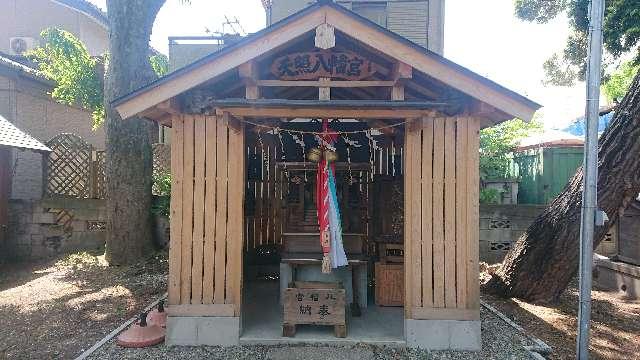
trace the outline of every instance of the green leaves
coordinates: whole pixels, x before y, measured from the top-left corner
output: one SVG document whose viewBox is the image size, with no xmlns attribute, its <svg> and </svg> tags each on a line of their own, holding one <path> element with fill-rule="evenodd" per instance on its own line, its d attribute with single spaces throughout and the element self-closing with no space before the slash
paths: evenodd
<svg viewBox="0 0 640 360">
<path fill-rule="evenodd" d="M 103 82 L 105 71 L 108 61 L 108 53 L 100 57 L 92 57 L 83 43 L 68 31 L 56 28 L 48 28 L 41 32 L 45 45 L 32 50 L 28 55 L 37 64 L 40 71 L 48 78 L 57 83 L 50 95 L 58 102 L 72 106 L 78 106 L 91 111 L 94 129 L 102 125 L 106 116 L 104 105 L 104 86 Z M 149 60 L 154 71 L 159 77 L 166 75 L 169 69 L 167 56 L 161 54 L 150 56 Z"/>
<path fill-rule="evenodd" d="M 535 132 L 542 131 L 542 123 L 534 120 L 528 123 L 518 119 L 514 119 L 480 131 L 480 178 L 483 180 L 491 179 L 498 180 L 509 179 L 513 177 L 512 166 L 512 153 L 520 140 Z"/>
<path fill-rule="evenodd" d="M 515 0 L 515 8 L 516 16 L 521 19 L 532 22 L 545 23 L 556 17 L 559 13 L 565 9 L 567 4 L 567 0 Z"/>
<path fill-rule="evenodd" d="M 584 80 L 585 75 L 588 44 L 589 19 L 588 15 L 590 0 L 514 0 L 516 16 L 525 21 L 541 23 L 546 23 L 563 13 L 567 15 L 571 32 L 564 50 L 545 62 L 544 67 L 546 78 L 545 83 L 563 86 L 573 85 L 576 80 Z M 626 54 L 635 52 L 633 63 L 640 64 L 640 14 L 640 0 L 606 0 L 605 5 L 605 13 L 603 25 L 603 40 L 606 52 L 604 58 L 609 58 L 609 62 L 617 59 Z"/>
<path fill-rule="evenodd" d="M 152 183 L 153 194 L 157 196 L 152 206 L 151 211 L 153 214 L 165 216 L 170 217 L 170 206 L 171 184 L 171 174 L 168 172 L 160 172 L 153 175 L 153 185 Z"/>
<path fill-rule="evenodd" d="M 602 88 L 609 101 L 620 101 L 625 96 L 636 74 L 640 69 L 640 65 L 635 65 L 631 62 L 625 62 L 610 76 L 608 80 L 604 82 Z"/>
<path fill-rule="evenodd" d="M 37 63 L 40 71 L 48 78 L 55 81 L 57 85 L 51 93 L 52 97 L 63 104 L 80 106 L 91 111 L 95 128 L 99 126 L 105 118 L 105 112 L 103 102 L 103 60 L 99 58 L 92 58 L 83 43 L 72 34 L 64 30 L 56 28 L 50 28 L 43 31 L 41 35 L 45 41 L 45 45 L 32 51 L 28 56 Z"/>
<path fill-rule="evenodd" d="M 169 72 L 169 64 L 167 56 L 160 54 L 155 54 L 157 55 L 152 55 L 149 59 L 152 68 L 158 77 L 161 77 L 165 75 Z"/>
</svg>

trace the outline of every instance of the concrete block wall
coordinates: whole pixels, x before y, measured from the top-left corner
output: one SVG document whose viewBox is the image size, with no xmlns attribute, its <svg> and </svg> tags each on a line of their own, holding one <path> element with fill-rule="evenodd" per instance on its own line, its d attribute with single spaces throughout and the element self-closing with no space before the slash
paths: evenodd
<svg viewBox="0 0 640 360">
<path fill-rule="evenodd" d="M 511 246 L 524 232 L 538 215 L 544 210 L 545 206 L 537 205 L 480 205 L 480 237 L 480 261 L 486 262 L 492 264 L 502 261 L 505 255 L 510 250 Z"/>
<path fill-rule="evenodd" d="M 77 204 L 82 204 L 72 209 L 67 209 L 72 215 L 72 220 L 67 223 L 57 223 L 57 209 L 51 207 L 51 201 L 46 202 L 35 200 L 13 200 L 9 201 L 9 218 L 5 260 L 31 260 L 48 258 L 62 253 L 99 248 L 104 245 L 106 232 L 105 231 L 106 214 L 104 208 L 104 201 L 91 199 L 83 200 L 78 200 Z"/>
<path fill-rule="evenodd" d="M 480 234 L 479 238 L 480 242 L 480 261 L 491 264 L 501 262 L 511 247 L 527 229 L 538 215 L 546 208 L 546 205 L 480 205 L 480 221 L 479 228 Z M 614 224 L 605 238 L 599 245 L 595 252 L 604 255 L 609 256 L 615 253 L 617 241 L 617 226 Z"/>
</svg>

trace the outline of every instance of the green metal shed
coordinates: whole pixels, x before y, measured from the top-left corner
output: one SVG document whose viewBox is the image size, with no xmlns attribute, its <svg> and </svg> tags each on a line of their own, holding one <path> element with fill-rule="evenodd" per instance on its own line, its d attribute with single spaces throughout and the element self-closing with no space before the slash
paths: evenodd
<svg viewBox="0 0 640 360">
<path fill-rule="evenodd" d="M 518 204 L 547 204 L 561 192 L 578 168 L 582 165 L 583 157 L 583 141 L 579 138 L 571 138 L 567 139 L 558 139 L 519 147 L 514 155 L 514 160 L 520 181 L 518 193 Z"/>
</svg>

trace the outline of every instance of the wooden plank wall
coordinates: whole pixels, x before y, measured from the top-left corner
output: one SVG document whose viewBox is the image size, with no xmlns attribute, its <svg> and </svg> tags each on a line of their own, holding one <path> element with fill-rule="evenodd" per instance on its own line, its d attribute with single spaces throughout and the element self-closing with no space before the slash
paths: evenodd
<svg viewBox="0 0 640 360">
<path fill-rule="evenodd" d="M 270 135 L 263 135 L 262 143 L 248 144 L 245 151 L 248 163 L 252 157 L 260 162 L 252 179 L 247 179 L 246 186 L 247 195 L 253 199 L 253 210 L 245 215 L 245 250 L 251 250 L 262 245 L 281 245 L 283 228 L 281 213 L 283 200 L 283 175 L 276 170 L 276 162 L 281 161 L 281 148 Z"/>
<path fill-rule="evenodd" d="M 241 294 L 244 205 L 245 171 L 244 135 L 242 129 L 238 130 L 229 126 L 229 118 L 221 116 L 177 115 L 173 118 L 173 134 L 171 154 L 172 171 L 171 236 L 169 259 L 169 313 L 178 316 L 239 316 Z"/>
<path fill-rule="evenodd" d="M 479 184 L 478 163 L 479 119 L 468 117 L 450 118 L 423 118 L 413 120 L 407 127 L 404 150 L 405 180 L 405 316 L 412 319 L 457 320 L 479 320 L 478 241 L 479 206 L 478 201 Z"/>
</svg>

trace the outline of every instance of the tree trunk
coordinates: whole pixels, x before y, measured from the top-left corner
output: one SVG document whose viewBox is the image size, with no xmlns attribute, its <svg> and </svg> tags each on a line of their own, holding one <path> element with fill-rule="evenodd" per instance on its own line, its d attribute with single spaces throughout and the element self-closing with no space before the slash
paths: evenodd
<svg viewBox="0 0 640 360">
<path fill-rule="evenodd" d="M 557 300 L 577 271 L 579 260 L 579 243 L 583 172 L 581 167 L 565 188 L 533 223 L 510 250 L 499 269 L 485 286 L 485 290 L 495 294 L 507 297 L 515 297 L 534 302 L 552 302 Z M 607 233 L 609 226 L 617 221 L 621 213 L 640 191 L 640 72 L 635 77 L 627 94 L 617 108 L 611 123 L 599 140 L 598 187 L 598 207 L 609 216 L 608 226 L 596 227 L 594 238 L 594 249 Z"/>
<path fill-rule="evenodd" d="M 109 263 L 115 265 L 131 263 L 145 255 L 152 245 L 151 232 L 151 212 L 152 158 L 150 137 L 152 125 L 148 121 L 138 118 L 122 119 L 110 104 L 114 100 L 139 88 L 154 80 L 155 76 L 148 59 L 150 35 L 155 17 L 165 0 L 108 0 L 107 5 L 110 28 L 110 42 L 107 74 L 105 80 L 106 139 L 107 213 L 108 218 L 106 248 L 106 258 Z"/>
</svg>

